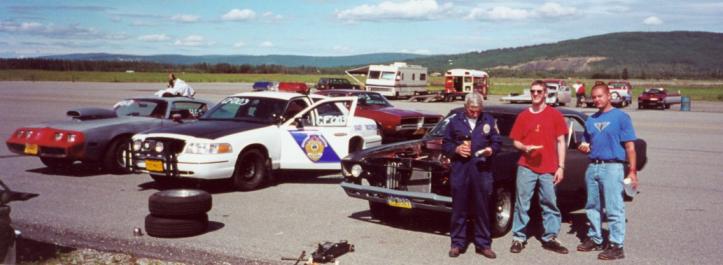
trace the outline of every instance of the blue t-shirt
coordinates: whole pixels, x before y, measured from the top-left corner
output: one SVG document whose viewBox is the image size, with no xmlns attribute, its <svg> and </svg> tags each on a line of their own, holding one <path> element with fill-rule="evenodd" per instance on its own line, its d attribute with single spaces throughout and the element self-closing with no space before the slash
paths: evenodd
<svg viewBox="0 0 723 265">
<path fill-rule="evenodd" d="M 618 109 L 614 108 L 607 112 L 598 112 L 589 117 L 585 123 L 586 130 L 585 139 L 590 143 L 591 151 L 589 154 L 589 159 L 615 160 L 626 161 L 626 154 L 623 146 L 623 142 L 634 141 L 636 137 L 632 122 L 628 114 Z"/>
</svg>

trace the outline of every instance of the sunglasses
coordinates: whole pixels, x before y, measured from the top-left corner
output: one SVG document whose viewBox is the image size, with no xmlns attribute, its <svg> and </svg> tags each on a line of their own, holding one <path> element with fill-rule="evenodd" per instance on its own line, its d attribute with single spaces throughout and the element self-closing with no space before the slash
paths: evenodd
<svg viewBox="0 0 723 265">
<path fill-rule="evenodd" d="M 532 89 L 530 90 L 531 94 L 543 94 L 544 92 L 544 90 L 540 90 Z"/>
</svg>

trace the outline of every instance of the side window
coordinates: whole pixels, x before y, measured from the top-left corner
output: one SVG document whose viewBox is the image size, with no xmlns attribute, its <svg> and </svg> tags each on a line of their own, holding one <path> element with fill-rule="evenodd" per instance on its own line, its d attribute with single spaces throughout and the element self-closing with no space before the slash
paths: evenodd
<svg viewBox="0 0 723 265">
<path fill-rule="evenodd" d="M 379 79 L 381 74 L 381 72 L 379 71 L 369 71 L 368 78 L 371 79 Z"/>
<path fill-rule="evenodd" d="M 420 80 L 424 81 L 425 79 L 426 81 L 426 74 L 422 73 L 421 75 L 420 73 Z"/>
<path fill-rule="evenodd" d="M 174 102 L 170 113 L 171 117 L 175 114 L 180 114 L 182 119 L 193 119 L 197 118 L 207 111 L 207 105 L 202 103 L 194 102 Z"/>
<path fill-rule="evenodd" d="M 302 116 L 302 123 L 306 126 L 333 127 L 346 126 L 346 117 L 348 112 L 345 108 L 342 102 L 329 102 L 320 105 L 315 108 Z"/>
<path fill-rule="evenodd" d="M 415 80 L 415 75 L 413 72 L 412 76 L 412 80 Z"/>
<path fill-rule="evenodd" d="M 289 102 L 285 111 L 283 115 L 284 119 L 288 119 L 291 118 L 299 112 L 308 107 L 308 105 L 305 100 L 301 99 L 297 99 Z"/>
</svg>

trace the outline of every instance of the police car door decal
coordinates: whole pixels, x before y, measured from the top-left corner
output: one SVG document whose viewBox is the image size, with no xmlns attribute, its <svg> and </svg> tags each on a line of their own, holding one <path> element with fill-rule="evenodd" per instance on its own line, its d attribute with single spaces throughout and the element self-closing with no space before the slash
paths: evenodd
<svg viewBox="0 0 723 265">
<path fill-rule="evenodd" d="M 317 131 L 289 131 L 297 144 L 306 155 L 311 162 L 318 163 L 329 163 L 340 162 L 340 158 L 333 148 L 324 136 Z"/>
</svg>

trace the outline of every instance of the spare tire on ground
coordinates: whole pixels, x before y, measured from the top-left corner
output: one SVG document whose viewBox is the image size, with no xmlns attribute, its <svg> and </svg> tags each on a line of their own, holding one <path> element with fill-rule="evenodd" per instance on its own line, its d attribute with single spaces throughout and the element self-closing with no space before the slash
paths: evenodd
<svg viewBox="0 0 723 265">
<path fill-rule="evenodd" d="M 205 213 L 203 214 L 194 216 L 178 217 L 170 218 L 155 216 L 151 214 L 147 215 L 145 219 L 145 229 L 147 234 L 151 236 L 168 238 L 185 237 L 198 235 L 207 231 L 208 225 L 208 217 Z"/>
<path fill-rule="evenodd" d="M 188 189 L 174 189 L 157 192 L 151 195 L 148 200 L 150 213 L 155 216 L 160 217 L 174 217 L 195 216 L 207 213 L 212 207 L 212 198 L 210 194 L 202 190 Z"/>
</svg>

